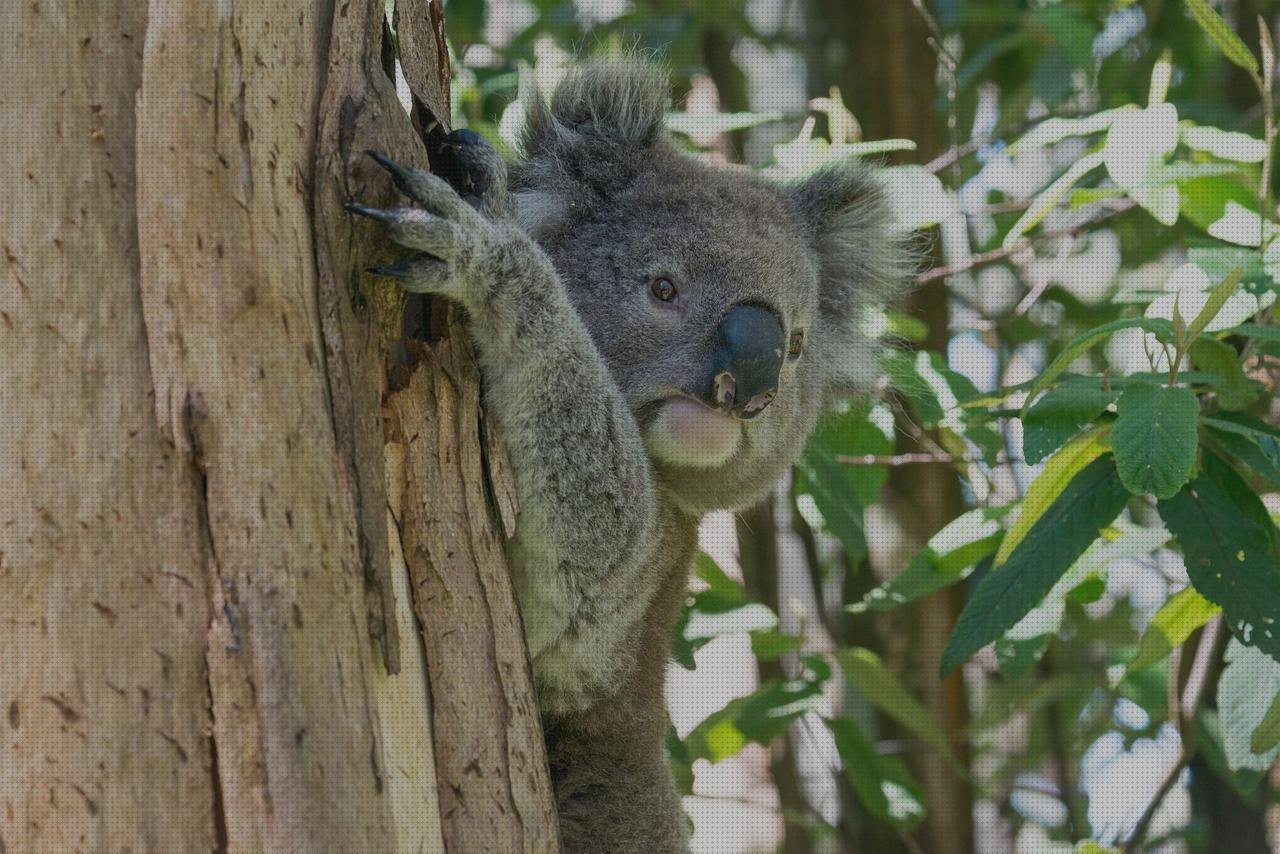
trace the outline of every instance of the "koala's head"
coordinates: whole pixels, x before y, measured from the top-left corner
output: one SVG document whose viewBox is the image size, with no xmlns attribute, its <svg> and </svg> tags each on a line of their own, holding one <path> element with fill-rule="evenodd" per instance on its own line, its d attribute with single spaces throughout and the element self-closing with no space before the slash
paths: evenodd
<svg viewBox="0 0 1280 854">
<path fill-rule="evenodd" d="M 879 372 L 874 347 L 859 330 L 865 307 L 887 300 L 905 282 L 909 264 L 902 238 L 891 231 L 885 201 L 867 166 L 855 163 L 829 168 L 790 186 L 768 183 L 744 168 L 713 165 L 678 150 L 662 131 L 668 83 L 662 71 L 637 59 L 588 63 L 568 76 L 545 107 L 537 97 L 526 100 L 525 161 L 514 173 L 512 203 L 517 219 L 553 259 L 580 314 L 641 426 L 658 481 L 690 512 L 747 505 L 761 498 L 798 454 L 831 396 L 865 389 Z"/>
</svg>

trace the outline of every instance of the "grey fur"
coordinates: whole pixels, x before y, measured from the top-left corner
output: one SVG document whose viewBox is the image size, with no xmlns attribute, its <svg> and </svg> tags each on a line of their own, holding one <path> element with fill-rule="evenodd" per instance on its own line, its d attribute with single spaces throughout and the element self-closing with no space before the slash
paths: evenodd
<svg viewBox="0 0 1280 854">
<path fill-rule="evenodd" d="M 800 452 L 829 396 L 860 386 L 875 372 L 872 349 L 857 330 L 862 307 L 891 298 L 906 279 L 908 255 L 886 227 L 887 211 L 868 168 L 854 164 L 828 169 L 795 186 L 777 187 L 740 168 L 715 167 L 680 153 L 661 131 L 668 81 L 655 67 L 635 59 L 588 63 L 568 75 L 547 106 L 529 101 L 524 161 L 511 171 L 510 215 L 480 213 L 434 176 L 391 167 L 400 188 L 423 207 L 392 211 L 352 210 L 385 220 L 398 243 L 426 254 L 386 269 L 414 292 L 440 293 L 465 305 L 480 355 L 487 407 L 501 426 L 514 465 L 521 510 L 510 555 L 546 728 L 566 851 L 663 852 L 685 847 L 686 823 L 664 759 L 665 712 L 662 685 L 673 626 L 681 606 L 700 515 L 713 508 L 742 508 L 762 498 Z M 807 350 L 783 365 L 778 396 L 758 419 L 742 422 L 739 443 L 726 463 L 711 465 L 677 463 L 653 431 L 664 400 L 689 395 L 694 370 L 709 358 L 712 333 L 727 309 L 741 302 L 764 303 L 778 311 L 787 331 L 806 330 Z M 649 295 L 648 282 L 667 275 L 681 287 L 680 305 L 659 304 Z"/>
</svg>

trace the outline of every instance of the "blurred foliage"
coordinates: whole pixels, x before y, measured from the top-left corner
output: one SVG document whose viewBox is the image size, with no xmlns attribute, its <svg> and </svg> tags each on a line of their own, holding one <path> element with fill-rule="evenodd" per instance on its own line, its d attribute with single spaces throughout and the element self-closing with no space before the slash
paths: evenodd
<svg viewBox="0 0 1280 854">
<path fill-rule="evenodd" d="M 811 82 L 850 49 L 834 39 L 835 6 L 819 2 L 593 2 L 448 0 L 446 21 L 455 60 L 455 123 L 475 127 L 514 154 L 521 79 L 548 90 L 574 55 L 638 47 L 659 52 L 672 69 L 674 93 L 694 92 L 670 114 L 668 126 L 695 156 L 747 160 L 768 175 L 793 176 L 845 157 L 893 158 L 883 177 L 899 228 L 932 236 L 934 268 L 923 277 L 945 281 L 948 305 L 945 349 L 922 348 L 939 337 L 919 317 L 890 308 L 865 320 L 884 340 L 884 385 L 872 399 L 847 402 L 829 414 L 796 466 L 788 488 L 792 531 L 804 542 L 817 613 L 797 627 L 704 554 L 672 648 L 675 661 L 692 669 L 701 646 L 745 632 L 761 665 L 762 681 L 668 745 L 683 790 L 694 791 L 698 762 L 720 762 L 752 743 L 777 746 L 797 726 L 822 720 L 852 801 L 840 805 L 906 839 L 930 808 L 901 745 L 935 751 L 1003 815 L 1022 850 L 1101 851 L 1158 840 L 1176 850 L 1220 850 L 1222 823 L 1257 820 L 1274 795 L 1265 779 L 1280 750 L 1280 560 L 1280 431 L 1277 427 L 1280 330 L 1273 322 L 1280 258 L 1274 188 L 1274 30 L 1280 5 L 1268 0 L 940 0 L 918 4 L 932 32 L 938 85 L 919 102 L 955 133 L 946 140 L 870 140 L 839 90 Z M 965 734 L 947 731 L 914 692 L 917 678 L 853 637 L 876 637 L 876 620 L 957 583 L 970 593 L 937 667 L 964 677 L 973 711 Z M 945 465 L 962 486 L 967 507 L 900 566 L 876 566 L 868 509 L 881 507 L 890 466 Z M 787 789 L 779 812 L 814 848 L 852 846 L 840 817 Z M 766 57 L 799 72 L 808 100 L 780 108 L 760 94 L 774 83 L 749 65 Z M 1219 786 L 1240 811 L 1234 820 L 1211 814 L 1193 791 Z M 930 452 L 895 456 L 903 429 Z M 932 162 L 914 156 L 916 146 L 946 153 Z"/>
</svg>

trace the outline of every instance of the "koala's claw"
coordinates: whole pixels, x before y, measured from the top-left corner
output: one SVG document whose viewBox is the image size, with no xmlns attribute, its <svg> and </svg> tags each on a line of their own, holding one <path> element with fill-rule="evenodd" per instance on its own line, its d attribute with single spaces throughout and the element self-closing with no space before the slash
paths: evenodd
<svg viewBox="0 0 1280 854">
<path fill-rule="evenodd" d="M 373 150 L 366 152 L 389 173 L 396 187 L 403 193 L 426 208 L 440 215 L 451 215 L 464 203 L 461 198 L 445 180 L 428 172 L 407 167 L 398 163 L 382 152 Z"/>
<path fill-rule="evenodd" d="M 448 268 L 445 263 L 428 255 L 414 257 L 406 256 L 398 259 L 386 265 L 367 268 L 367 272 L 397 280 L 405 290 L 414 293 L 443 293 L 443 283 L 448 279 Z"/>
<path fill-rule="evenodd" d="M 386 210 L 369 207 L 364 205 L 352 202 L 348 202 L 343 204 L 343 208 L 349 212 L 388 223 L 394 222 L 394 218 L 391 212 Z"/>
</svg>

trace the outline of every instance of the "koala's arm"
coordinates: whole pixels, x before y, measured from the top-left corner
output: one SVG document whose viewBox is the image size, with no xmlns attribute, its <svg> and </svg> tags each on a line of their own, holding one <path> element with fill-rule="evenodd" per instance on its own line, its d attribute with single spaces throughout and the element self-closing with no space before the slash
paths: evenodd
<svg viewBox="0 0 1280 854">
<path fill-rule="evenodd" d="M 646 572 L 655 535 L 655 493 L 648 458 L 636 423 L 547 255 L 512 223 L 483 216 L 434 175 L 402 167 L 377 154 L 400 189 L 423 207 L 383 211 L 350 204 L 351 211 L 385 221 L 397 243 L 422 253 L 374 271 L 397 278 L 409 291 L 442 294 L 466 307 L 485 382 L 487 408 L 499 424 L 512 459 L 520 505 L 512 568 L 544 710 L 562 713 L 580 711 L 622 684 L 634 662 L 635 640 L 658 579 Z"/>
</svg>

